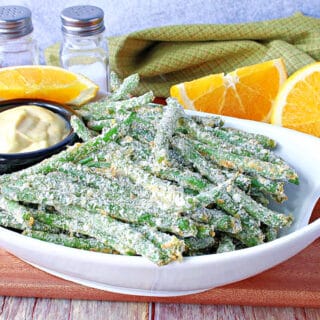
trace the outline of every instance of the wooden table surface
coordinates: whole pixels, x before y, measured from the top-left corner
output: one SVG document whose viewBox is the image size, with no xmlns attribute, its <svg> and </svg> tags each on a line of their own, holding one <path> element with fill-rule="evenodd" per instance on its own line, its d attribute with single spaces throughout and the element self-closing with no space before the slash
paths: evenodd
<svg viewBox="0 0 320 320">
<path fill-rule="evenodd" d="M 320 309 L 312 308 L 294 308 L 288 307 L 284 308 L 262 307 L 218 305 L 200 305 L 178 304 L 145 303 L 125 302 L 91 301 L 81 300 L 68 300 L 29 298 L 7 297 L 0 296 L 0 320 L 82 320 L 80 319 L 91 320 L 146 320 L 150 319 L 165 320 L 177 319 L 182 320 L 231 320 L 235 319 L 240 320 L 261 320 L 265 319 L 284 320 L 320 320 Z"/>
</svg>

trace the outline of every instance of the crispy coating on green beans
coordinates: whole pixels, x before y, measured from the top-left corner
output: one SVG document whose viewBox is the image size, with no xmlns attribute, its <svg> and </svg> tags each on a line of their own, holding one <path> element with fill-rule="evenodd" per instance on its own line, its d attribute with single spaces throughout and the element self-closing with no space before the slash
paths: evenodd
<svg viewBox="0 0 320 320">
<path fill-rule="evenodd" d="M 131 97 L 131 93 L 139 82 L 139 75 L 135 74 L 120 82 L 116 74 L 111 73 L 111 93 L 104 99 L 87 104 L 76 110 L 76 115 L 71 118 L 72 127 L 82 141 L 51 157 L 33 166 L 17 172 L 0 176 L 0 226 L 18 230 L 27 236 L 69 247 L 106 253 L 141 256 L 160 266 L 179 260 L 184 256 L 193 256 L 226 252 L 254 246 L 274 240 L 282 228 L 290 227 L 292 216 L 269 209 L 269 202 L 276 201 L 280 203 L 286 200 L 285 183 L 299 183 L 297 172 L 273 152 L 277 142 L 265 136 L 225 127 L 221 118 L 217 116 L 188 116 L 176 100 L 169 98 L 165 107 L 153 102 L 154 97 L 152 91 L 140 96 Z"/>
</svg>

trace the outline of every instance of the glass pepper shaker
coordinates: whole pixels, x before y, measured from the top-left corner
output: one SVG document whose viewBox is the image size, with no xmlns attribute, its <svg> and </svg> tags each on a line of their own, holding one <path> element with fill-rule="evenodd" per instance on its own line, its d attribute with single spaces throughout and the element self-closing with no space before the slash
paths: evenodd
<svg viewBox="0 0 320 320">
<path fill-rule="evenodd" d="M 63 40 L 60 51 L 60 62 L 62 67 L 69 70 L 86 76 L 98 85 L 100 93 L 107 94 L 109 91 L 109 58 L 107 44 L 104 35 L 105 28 L 104 23 L 104 14 L 103 10 L 95 6 L 87 5 L 82 5 L 65 8 L 61 13 Z"/>
<path fill-rule="evenodd" d="M 32 65 L 39 64 L 39 54 L 36 42 L 33 36 L 33 27 L 31 15 L 31 11 L 27 7 L 10 5 L 11 6 L 0 6 L 0 67 L 23 65 Z"/>
</svg>

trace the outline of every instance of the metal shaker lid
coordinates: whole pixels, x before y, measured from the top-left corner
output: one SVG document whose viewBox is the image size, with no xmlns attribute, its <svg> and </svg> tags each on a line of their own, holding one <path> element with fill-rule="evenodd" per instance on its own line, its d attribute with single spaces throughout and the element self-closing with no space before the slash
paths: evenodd
<svg viewBox="0 0 320 320">
<path fill-rule="evenodd" d="M 31 33 L 33 30 L 31 15 L 31 11 L 27 8 L 22 6 L 16 6 L 12 5 L 10 6 L 0 6 L 0 38 L 8 39 L 12 39 L 21 37 Z"/>
<path fill-rule="evenodd" d="M 80 36 L 88 36 L 100 33 L 105 30 L 104 21 L 104 14 L 103 10 L 95 6 L 87 5 L 80 5 L 66 8 L 61 12 L 62 30 L 63 33 L 68 34 Z"/>
</svg>

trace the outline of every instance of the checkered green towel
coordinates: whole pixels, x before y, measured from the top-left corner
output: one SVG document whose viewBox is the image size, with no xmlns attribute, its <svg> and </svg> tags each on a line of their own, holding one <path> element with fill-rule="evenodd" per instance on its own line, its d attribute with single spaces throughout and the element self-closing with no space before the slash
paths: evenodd
<svg viewBox="0 0 320 320">
<path fill-rule="evenodd" d="M 229 72 L 239 67 L 245 66 L 280 57 L 284 58 L 286 65 L 289 74 L 307 64 L 320 60 L 320 19 L 312 18 L 298 13 L 290 17 L 260 22 L 236 24 L 217 24 L 211 25 L 205 24 L 169 26 L 138 31 L 124 36 L 109 38 L 110 60 L 111 68 L 123 78 L 133 73 L 140 73 L 141 83 L 136 95 L 151 89 L 158 96 L 165 97 L 169 95 L 169 89 L 171 85 L 201 77 L 210 74 L 224 72 Z M 57 64 L 57 45 L 47 49 L 46 56 L 48 63 Z"/>
</svg>

